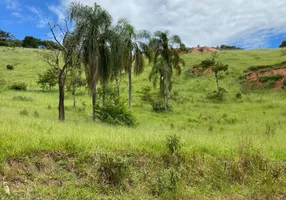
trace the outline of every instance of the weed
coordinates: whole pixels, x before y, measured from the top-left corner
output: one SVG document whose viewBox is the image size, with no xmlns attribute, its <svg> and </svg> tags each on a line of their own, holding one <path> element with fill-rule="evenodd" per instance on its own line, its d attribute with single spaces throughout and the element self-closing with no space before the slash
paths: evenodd
<svg viewBox="0 0 286 200">
<path fill-rule="evenodd" d="M 34 117 L 37 118 L 40 116 L 38 112 L 39 111 L 35 111 L 34 113 Z"/>
<path fill-rule="evenodd" d="M 264 133 L 267 138 L 270 138 L 275 136 L 276 132 L 276 130 L 277 128 L 275 123 L 271 123 L 267 121 L 265 125 L 265 128 Z"/>
<path fill-rule="evenodd" d="M 28 116 L 29 113 L 28 112 L 26 109 L 24 109 L 20 111 L 20 115 L 24 116 Z"/>
<path fill-rule="evenodd" d="M 273 75 L 259 76 L 259 81 L 263 83 L 269 82 L 271 79 L 271 81 L 275 81 L 275 82 L 282 79 L 284 76 L 281 74 L 271 74 Z"/>
<path fill-rule="evenodd" d="M 33 101 L 33 98 L 24 96 L 13 96 L 13 100 L 16 101 L 31 101 L 29 102 Z"/>
<path fill-rule="evenodd" d="M 98 174 L 99 182 L 105 184 L 111 185 L 114 186 L 118 186 L 122 185 L 124 180 L 125 180 L 130 176 L 129 165 L 128 161 L 126 159 L 119 156 L 113 155 L 105 155 L 101 157 L 99 166 L 98 170 Z"/>
<path fill-rule="evenodd" d="M 178 153 L 179 153 L 179 150 L 180 152 L 182 146 L 181 142 L 181 138 L 179 136 L 175 135 L 169 135 L 168 137 L 167 135 L 166 143 L 166 147 L 167 147 L 170 154 L 172 155 Z"/>
</svg>

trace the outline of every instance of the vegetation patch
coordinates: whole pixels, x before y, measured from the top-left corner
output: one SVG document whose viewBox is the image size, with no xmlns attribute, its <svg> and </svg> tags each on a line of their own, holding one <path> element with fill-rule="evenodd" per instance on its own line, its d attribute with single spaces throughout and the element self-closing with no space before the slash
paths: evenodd
<svg viewBox="0 0 286 200">
<path fill-rule="evenodd" d="M 17 83 L 12 83 L 9 87 L 9 89 L 13 90 L 22 91 L 26 91 L 27 89 L 27 84 L 23 82 L 15 82 Z"/>
<path fill-rule="evenodd" d="M 255 86 L 256 88 L 260 88 L 279 89 L 284 88 L 284 83 L 286 76 L 286 62 L 283 63 L 278 65 L 276 65 L 269 67 L 262 66 L 253 68 L 250 69 L 252 70 L 245 70 L 246 74 L 245 75 L 246 79 L 241 79 L 241 80 L 243 84 Z"/>
<path fill-rule="evenodd" d="M 244 71 L 245 74 L 254 72 L 259 71 L 257 72 L 262 72 L 269 71 L 275 69 L 282 69 L 286 68 L 286 61 L 278 64 L 270 65 L 251 66 L 245 70 Z"/>
<path fill-rule="evenodd" d="M 6 66 L 7 70 L 14 70 L 14 66 L 12 65 L 8 65 Z"/>
<path fill-rule="evenodd" d="M 12 100 L 13 99 L 15 101 L 25 101 L 29 102 L 33 101 L 33 98 L 31 97 L 22 96 L 18 95 L 20 96 L 13 96 Z"/>
<path fill-rule="evenodd" d="M 285 75 L 279 74 L 273 74 L 269 75 L 263 76 L 259 76 L 259 78 L 258 78 L 260 82 L 265 83 L 271 81 L 275 81 L 275 82 L 282 79 L 284 76 Z"/>
<path fill-rule="evenodd" d="M 16 198 L 30 197 L 43 199 L 48 197 L 66 199 L 75 198 L 77 199 L 96 195 L 98 197 L 107 197 L 111 195 L 126 196 L 134 198 L 140 196 L 149 199 L 184 199 L 196 198 L 195 194 L 207 195 L 212 194 L 228 194 L 228 199 L 235 195 L 241 195 L 242 199 L 262 197 L 266 195 L 268 199 L 278 199 L 284 196 L 286 187 L 285 183 L 286 167 L 285 162 L 279 161 L 273 161 L 264 156 L 260 151 L 252 147 L 251 139 L 241 138 L 237 151 L 233 153 L 233 157 L 220 157 L 210 154 L 205 151 L 195 150 L 189 154 L 184 154 L 181 150 L 180 138 L 175 136 L 169 136 L 166 142 L 167 149 L 164 155 L 154 155 L 131 153 L 126 152 L 106 154 L 90 154 L 82 152 L 74 153 L 68 153 L 64 151 L 44 151 L 34 152 L 18 157 L 7 159 L 1 172 L 0 179 L 5 181 L 10 190 L 10 195 L 5 194 L 4 190 L 0 190 L 2 196 L 8 196 Z M 38 187 L 33 187 L 36 180 Z"/>
</svg>

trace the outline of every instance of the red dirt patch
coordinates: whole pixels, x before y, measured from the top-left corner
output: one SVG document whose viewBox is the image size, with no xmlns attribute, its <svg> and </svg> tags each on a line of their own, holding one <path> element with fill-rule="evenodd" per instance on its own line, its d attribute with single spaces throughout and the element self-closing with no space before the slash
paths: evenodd
<svg viewBox="0 0 286 200">
<path fill-rule="evenodd" d="M 264 76 L 271 75 L 280 74 L 284 76 L 282 79 L 278 80 L 273 88 L 274 89 L 283 89 L 283 84 L 286 79 L 286 68 L 283 68 L 279 69 L 275 69 L 262 72 L 261 72 L 258 70 L 252 72 L 246 75 L 247 81 L 248 79 L 248 84 L 255 83 L 258 85 L 262 86 L 266 84 L 264 83 L 260 82 L 259 78 L 260 76 Z"/>
<path fill-rule="evenodd" d="M 195 54 L 208 53 L 217 52 L 218 50 L 214 48 L 205 46 L 203 47 L 198 47 L 192 48 L 189 50 L 185 51 L 181 51 L 178 53 L 183 54 Z"/>
<path fill-rule="evenodd" d="M 194 66 L 193 71 L 190 72 L 190 74 L 191 76 L 206 75 L 210 73 L 212 73 L 212 69 L 210 68 L 208 68 L 204 70 L 201 69 L 201 66 L 197 66 L 199 67 L 195 67 Z"/>
</svg>

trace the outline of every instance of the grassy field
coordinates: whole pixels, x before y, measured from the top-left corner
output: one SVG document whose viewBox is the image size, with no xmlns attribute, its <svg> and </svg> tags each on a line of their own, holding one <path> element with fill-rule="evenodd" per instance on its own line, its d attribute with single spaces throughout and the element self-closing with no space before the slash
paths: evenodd
<svg viewBox="0 0 286 200">
<path fill-rule="evenodd" d="M 164 113 L 154 113 L 152 107 L 140 100 L 140 92 L 144 86 L 152 86 L 148 78 L 151 67 L 147 67 L 143 75 L 134 78 L 134 90 L 133 112 L 139 124 L 133 128 L 113 126 L 99 122 L 93 123 L 90 117 L 91 100 L 86 90 L 82 89 L 77 97 L 77 109 L 73 109 L 72 96 L 66 93 L 66 120 L 63 124 L 57 121 L 57 107 L 58 95 L 56 87 L 51 92 L 43 92 L 36 82 L 39 74 L 49 67 L 41 59 L 37 50 L 17 48 L 0 48 L 0 78 L 5 84 L 0 85 L 0 151 L 1 169 L 0 178 L 9 185 L 12 194 L 6 195 L 2 186 L 0 190 L 3 199 L 255 199 L 286 199 L 286 93 L 282 90 L 250 90 L 240 84 L 239 78 L 248 67 L 259 65 L 276 64 L 286 60 L 278 49 L 264 49 L 245 51 L 222 51 L 219 60 L 229 65 L 229 71 L 220 77 L 220 83 L 227 91 L 224 102 L 208 98 L 216 88 L 214 74 L 197 77 L 192 77 L 187 73 L 194 65 L 211 56 L 210 54 L 192 55 L 183 55 L 186 64 L 180 77 L 176 77 L 171 98 L 172 112 Z M 171 154 L 166 145 L 166 137 L 176 134 L 180 139 L 181 149 Z M 29 90 L 22 92 L 8 90 L 7 85 L 19 81 L 26 82 Z M 121 82 L 122 98 L 127 100 L 127 76 Z M 118 176 L 107 179 L 108 169 L 114 169 Z M 10 63 L 16 68 L 10 71 L 5 68 Z M 17 96 L 25 96 L 26 100 L 18 100 Z M 19 113 L 25 109 L 29 112 L 24 115 Z M 238 93 L 242 93 L 241 98 L 236 97 Z"/>
</svg>

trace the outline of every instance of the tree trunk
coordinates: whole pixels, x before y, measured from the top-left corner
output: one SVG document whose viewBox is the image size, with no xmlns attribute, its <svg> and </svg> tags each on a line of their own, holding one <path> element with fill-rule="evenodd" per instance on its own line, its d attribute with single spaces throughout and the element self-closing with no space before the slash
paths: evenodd
<svg viewBox="0 0 286 200">
<path fill-rule="evenodd" d="M 106 84 L 104 83 L 102 87 L 102 106 L 104 107 L 106 104 L 106 92 L 107 94 L 106 88 Z"/>
<path fill-rule="evenodd" d="M 128 69 L 129 87 L 129 109 L 132 109 L 132 53 L 130 53 L 130 59 Z"/>
<path fill-rule="evenodd" d="M 58 107 L 59 115 L 59 121 L 63 121 L 65 120 L 65 116 L 64 99 L 64 94 L 65 78 L 65 74 L 63 70 L 60 70 L 59 75 L 58 81 L 59 89 L 59 103 Z"/>
<path fill-rule="evenodd" d="M 115 81 L 116 79 L 116 90 L 118 97 L 120 94 L 120 88 L 119 79 L 116 75 Z"/>
<path fill-rule="evenodd" d="M 97 120 L 96 119 L 96 88 L 95 86 L 92 90 L 92 113 L 93 121 Z"/>
<path fill-rule="evenodd" d="M 165 70 L 164 80 L 165 78 L 164 82 L 165 80 L 165 89 L 164 96 L 165 106 L 165 110 L 168 110 L 169 106 L 168 103 L 169 89 L 169 85 L 167 75 L 167 70 Z"/>
<path fill-rule="evenodd" d="M 120 90 L 119 79 L 116 75 L 115 81 L 116 79 L 116 91 L 117 95 L 116 93 L 117 97 L 116 95 L 115 103 L 116 105 L 119 104 L 119 103 Z"/>
<path fill-rule="evenodd" d="M 219 73 L 215 73 L 215 78 L 216 80 L 218 95 L 220 91 L 219 87 L 218 74 Z"/>
<path fill-rule="evenodd" d="M 76 98 L 74 94 L 73 97 L 73 107 L 76 108 Z"/>
</svg>

